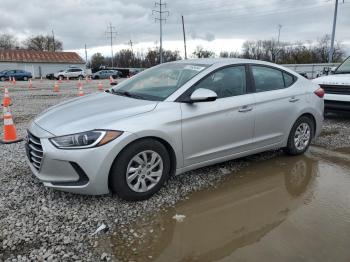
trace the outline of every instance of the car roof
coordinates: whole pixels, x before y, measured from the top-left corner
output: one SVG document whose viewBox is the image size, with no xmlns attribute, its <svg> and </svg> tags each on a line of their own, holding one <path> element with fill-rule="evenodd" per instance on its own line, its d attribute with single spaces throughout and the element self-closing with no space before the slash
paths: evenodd
<svg viewBox="0 0 350 262">
<path fill-rule="evenodd" d="M 275 68 L 279 68 L 290 73 L 295 74 L 295 72 L 289 69 L 277 64 L 269 62 L 258 60 L 249 59 L 235 58 L 196 58 L 196 59 L 176 60 L 178 61 L 170 62 L 171 63 L 183 63 L 198 64 L 211 66 L 215 64 L 218 65 L 222 65 L 222 66 L 234 64 L 257 64 L 275 67 Z"/>
</svg>

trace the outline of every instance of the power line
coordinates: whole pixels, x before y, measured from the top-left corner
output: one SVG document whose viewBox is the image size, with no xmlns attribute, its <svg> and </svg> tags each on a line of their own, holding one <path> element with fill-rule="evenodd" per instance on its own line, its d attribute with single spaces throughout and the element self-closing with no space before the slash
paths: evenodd
<svg viewBox="0 0 350 262">
<path fill-rule="evenodd" d="M 108 38 L 110 39 L 111 51 L 111 66 L 113 69 L 114 65 L 113 48 L 113 39 L 116 38 L 117 32 L 115 27 L 110 23 L 108 24 L 110 25 L 108 25 L 106 33 Z"/>
<path fill-rule="evenodd" d="M 159 21 L 160 27 L 160 45 L 159 49 L 160 57 L 160 63 L 163 63 L 163 58 L 162 41 L 162 29 L 163 21 L 165 22 L 167 19 L 162 15 L 164 14 L 167 16 L 169 16 L 169 11 L 164 11 L 163 7 L 166 8 L 166 3 L 162 3 L 162 0 L 159 0 L 159 2 L 155 2 L 155 7 L 159 7 L 159 10 L 152 10 L 152 14 L 156 14 L 159 16 L 155 18 L 155 21 Z"/>
</svg>

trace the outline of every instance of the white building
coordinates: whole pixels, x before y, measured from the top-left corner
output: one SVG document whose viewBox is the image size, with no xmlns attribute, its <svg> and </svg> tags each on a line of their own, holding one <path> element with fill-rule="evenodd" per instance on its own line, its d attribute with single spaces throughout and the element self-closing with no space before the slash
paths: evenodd
<svg viewBox="0 0 350 262">
<path fill-rule="evenodd" d="M 32 73 L 34 79 L 35 78 L 46 77 L 46 74 L 58 72 L 59 71 L 65 69 L 70 66 L 76 66 L 85 69 L 85 62 L 77 53 L 73 52 L 52 52 L 40 51 L 24 50 L 18 49 L 20 50 L 0 50 L 0 71 L 5 70 L 14 70 L 19 69 L 27 71 Z"/>
</svg>

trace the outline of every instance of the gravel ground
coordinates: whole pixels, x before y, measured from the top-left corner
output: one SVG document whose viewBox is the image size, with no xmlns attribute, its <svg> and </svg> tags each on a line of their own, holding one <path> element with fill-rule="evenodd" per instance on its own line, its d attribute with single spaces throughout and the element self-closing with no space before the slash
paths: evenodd
<svg viewBox="0 0 350 262">
<path fill-rule="evenodd" d="M 127 234 L 122 228 L 129 223 L 153 213 L 170 207 L 190 193 L 204 188 L 215 187 L 221 180 L 253 162 L 273 157 L 282 152 L 269 152 L 248 158 L 231 161 L 221 164 L 197 170 L 172 178 L 162 190 L 149 200 L 135 203 L 125 202 L 113 195 L 101 196 L 84 196 L 61 192 L 46 188 L 32 175 L 25 161 L 24 142 L 0 146 L 0 261 L 69 261 L 80 260 L 87 261 L 110 260 L 110 255 L 102 250 L 95 248 L 98 235 L 92 236 L 93 232 L 102 224 L 107 225 L 107 234 L 112 231 Z M 54 81 L 33 81 L 34 89 L 29 91 L 26 83 L 17 82 L 16 87 L 10 87 L 10 94 L 13 101 L 12 112 L 19 136 L 23 137 L 30 120 L 40 112 L 53 105 L 77 95 L 76 81 L 63 82 L 60 86 L 60 93 L 52 93 Z M 350 121 L 333 118 L 325 121 L 325 128 L 322 136 L 315 141 L 316 145 L 334 148 L 348 144 Z M 97 92 L 97 82 L 88 83 L 84 82 L 84 93 L 90 93 Z M 108 87 L 108 81 L 104 81 L 104 86 Z"/>
<path fill-rule="evenodd" d="M 313 144 L 319 146 L 324 147 L 331 150 L 338 149 L 346 148 L 350 147 L 350 114 L 327 114 L 325 120 L 323 124 L 323 129 L 319 137 L 314 140 Z"/>
</svg>

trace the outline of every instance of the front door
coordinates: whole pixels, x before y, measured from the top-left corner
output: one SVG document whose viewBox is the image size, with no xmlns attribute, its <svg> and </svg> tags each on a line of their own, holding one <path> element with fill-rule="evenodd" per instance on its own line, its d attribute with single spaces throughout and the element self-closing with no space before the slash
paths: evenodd
<svg viewBox="0 0 350 262">
<path fill-rule="evenodd" d="M 200 102 L 191 104 L 181 103 L 182 117 L 182 131 L 183 145 L 184 165 L 188 166 L 231 155 L 252 149 L 251 144 L 252 144 L 254 129 L 254 94 L 247 93 L 246 67 L 242 65 L 221 68 L 210 74 L 203 79 L 192 88 L 192 92 L 199 88 L 204 88 L 212 90 L 217 93 L 218 97 L 216 101 L 208 102 Z"/>
</svg>

